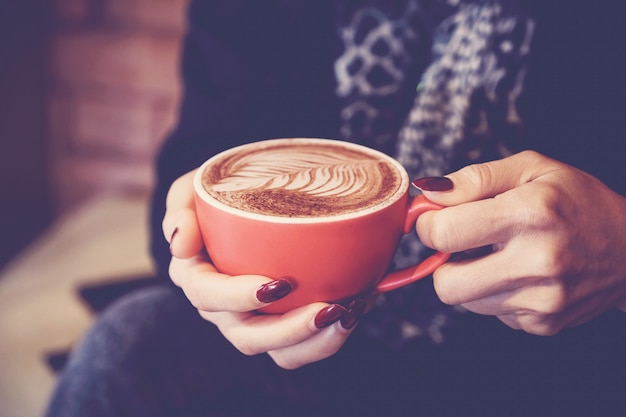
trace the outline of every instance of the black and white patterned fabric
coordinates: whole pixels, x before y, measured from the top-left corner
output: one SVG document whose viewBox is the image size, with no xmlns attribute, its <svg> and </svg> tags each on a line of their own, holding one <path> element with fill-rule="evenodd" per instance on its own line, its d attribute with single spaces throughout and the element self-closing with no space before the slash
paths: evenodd
<svg viewBox="0 0 626 417">
<path fill-rule="evenodd" d="M 523 90 L 534 27 L 534 21 L 525 14 L 518 1 L 405 0 L 401 1 L 345 1 L 338 9 L 338 31 L 340 52 L 335 62 L 336 93 L 341 101 L 341 134 L 344 140 L 361 143 L 393 155 L 403 164 L 412 178 L 442 175 L 467 164 L 503 157 L 520 148 L 522 121 L 516 106 Z M 388 341 L 394 347 L 400 348 L 409 340 L 424 336 L 438 344 L 444 340 L 446 328 L 462 310 L 442 304 L 436 297 L 431 282 L 425 280 L 379 297 L 377 306 L 360 325 L 374 338 Z M 429 252 L 413 234 L 403 239 L 395 260 L 395 267 L 403 267 L 417 262 Z"/>
</svg>

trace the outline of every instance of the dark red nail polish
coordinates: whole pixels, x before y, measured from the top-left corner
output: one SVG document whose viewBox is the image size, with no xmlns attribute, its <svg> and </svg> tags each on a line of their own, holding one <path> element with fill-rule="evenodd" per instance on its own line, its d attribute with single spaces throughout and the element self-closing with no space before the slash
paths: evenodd
<svg viewBox="0 0 626 417">
<path fill-rule="evenodd" d="M 179 230 L 177 226 L 173 231 L 170 238 L 170 244 L 169 246 L 170 252 L 172 255 L 173 242 L 175 237 Z"/>
<path fill-rule="evenodd" d="M 423 177 L 413 181 L 413 185 L 414 185 L 421 190 L 426 191 L 448 191 L 452 189 L 454 185 L 450 179 L 446 177 Z"/>
<path fill-rule="evenodd" d="M 363 315 L 365 311 L 367 305 L 365 301 L 361 300 L 353 300 L 350 304 L 346 313 L 342 315 L 340 320 L 342 327 L 348 330 L 356 326 L 359 321 Z"/>
<path fill-rule="evenodd" d="M 292 288 L 291 284 L 286 279 L 280 279 L 265 284 L 260 287 L 256 292 L 256 296 L 259 301 L 263 303 L 270 303 L 278 300 L 284 297 L 291 292 Z"/>
<path fill-rule="evenodd" d="M 341 318 L 343 314 L 345 314 L 347 310 L 342 306 L 338 304 L 333 304 L 319 311 L 315 317 L 315 326 L 320 329 L 327 327 L 334 323 Z"/>
</svg>

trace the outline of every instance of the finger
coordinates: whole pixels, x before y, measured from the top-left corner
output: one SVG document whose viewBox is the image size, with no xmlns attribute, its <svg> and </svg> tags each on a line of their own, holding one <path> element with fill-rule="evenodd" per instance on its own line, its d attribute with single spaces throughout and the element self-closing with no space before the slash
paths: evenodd
<svg viewBox="0 0 626 417">
<path fill-rule="evenodd" d="M 512 307 L 509 301 L 512 296 L 513 298 L 512 292 L 506 291 L 508 292 L 499 293 L 489 297 L 481 298 L 459 304 L 467 310 L 477 314 L 496 316 L 501 316 L 513 314 L 520 311 L 516 308 Z"/>
<path fill-rule="evenodd" d="M 174 181 L 168 191 L 166 198 L 166 212 L 163 221 L 163 231 L 166 238 L 169 238 L 174 225 L 175 213 L 182 209 L 188 209 L 193 210 L 194 205 L 193 182 L 195 170 L 185 174 Z"/>
<path fill-rule="evenodd" d="M 498 319 L 511 328 L 517 330 L 522 330 L 528 333 L 540 336 L 553 336 L 565 328 L 579 325 L 587 322 L 592 318 L 579 318 L 573 321 L 567 323 L 559 317 L 534 315 L 535 314 L 518 314 L 514 313 L 498 316 Z"/>
<path fill-rule="evenodd" d="M 419 217 L 416 224 L 416 230 L 421 241 L 427 246 L 445 253 L 453 253 L 492 245 L 508 241 L 517 233 L 521 219 L 516 213 L 519 206 L 515 200 L 504 194 L 496 198 L 478 201 L 471 203 L 448 207 L 437 211 L 428 211 Z"/>
<path fill-rule="evenodd" d="M 439 204 L 446 206 L 451 206 L 492 197 L 531 181 L 552 168 L 557 163 L 533 151 L 525 151 L 503 159 L 485 163 L 467 166 L 446 176 L 453 182 L 454 186 L 451 191 L 441 192 L 423 191 L 427 198 Z"/>
<path fill-rule="evenodd" d="M 544 321 L 535 316 L 530 315 L 508 314 L 509 315 L 497 316 L 498 319 L 509 327 L 515 330 L 521 330 L 527 333 L 542 336 L 553 336 L 559 332 L 564 328 L 561 326 L 556 326 L 549 322 Z"/>
<path fill-rule="evenodd" d="M 498 316 L 498 319 L 513 329 L 522 330 L 528 333 L 540 336 L 552 336 L 559 332 L 562 328 L 538 316 L 529 314 L 508 314 L 506 315 Z"/>
<path fill-rule="evenodd" d="M 314 325 L 316 313 L 329 305 L 324 303 L 314 303 L 290 311 L 283 314 L 270 315 L 246 313 L 234 314 L 223 312 L 201 312 L 202 317 L 214 323 L 231 343 L 244 354 L 253 355 L 281 349 L 296 345 L 322 331 Z"/>
<path fill-rule="evenodd" d="M 554 316 L 564 311 L 567 306 L 561 290 L 553 279 L 549 282 L 542 282 L 528 286 L 524 286 L 518 289 L 504 292 L 498 292 L 486 297 L 460 304 L 468 310 L 479 314 L 490 315 L 526 314 L 544 317 Z"/>
<path fill-rule="evenodd" d="M 603 291 L 592 296 L 577 296 L 576 291 L 567 292 L 564 285 L 557 280 L 543 280 L 533 285 L 520 287 L 516 290 L 500 293 L 481 299 L 461 304 L 468 310 L 480 314 L 508 317 L 505 321 L 509 324 L 515 322 L 515 326 L 533 334 L 550 335 L 554 334 L 566 327 L 576 326 L 589 321 L 606 310 L 606 301 L 610 296 L 611 290 Z"/>
<path fill-rule="evenodd" d="M 217 272 L 214 266 L 210 264 L 207 255 L 198 255 L 188 259 L 172 258 L 170 265 L 170 275 L 173 282 L 178 286 L 182 288 L 186 296 L 197 309 L 212 312 L 219 311 L 244 312 L 258 309 L 268 305 L 257 298 L 257 292 L 265 284 L 273 282 L 270 278 L 258 275 L 249 275 L 231 276 Z"/>
<path fill-rule="evenodd" d="M 166 212 L 162 224 L 163 232 L 166 239 L 170 244 L 170 250 L 173 255 L 182 258 L 190 257 L 201 251 L 203 247 L 202 239 L 197 222 L 195 211 L 193 184 L 193 176 L 196 171 L 191 171 L 176 180 L 172 185 L 168 193 L 166 201 Z"/>
<path fill-rule="evenodd" d="M 200 230 L 197 222 L 195 210 L 187 209 L 180 209 L 170 217 L 173 226 L 167 227 L 172 230 L 168 240 L 170 243 L 170 254 L 179 258 L 188 258 L 197 254 L 203 250 L 204 246 Z"/>
<path fill-rule="evenodd" d="M 296 345 L 286 348 L 273 350 L 268 352 L 276 364 L 282 368 L 287 369 L 295 369 L 311 363 L 325 359 L 333 355 L 338 352 L 352 332 L 353 328 L 349 330 L 344 328 L 341 323 L 335 323 Z"/>
<path fill-rule="evenodd" d="M 452 253 L 489 245 L 501 245 L 522 234 L 544 233 L 547 228 L 556 226 L 555 221 L 558 215 L 555 206 L 556 197 L 552 189 L 540 181 L 534 181 L 501 193 L 492 198 L 470 202 L 424 213 L 418 218 L 416 226 L 420 238 L 425 245 L 447 253 Z"/>
<path fill-rule="evenodd" d="M 447 263 L 438 268 L 433 275 L 433 280 L 436 293 L 443 302 L 452 305 L 466 304 L 471 302 L 516 290 L 523 285 L 533 285 L 545 278 L 551 276 L 550 265 L 551 265 L 550 256 L 545 250 L 532 242 L 532 237 L 524 239 L 521 238 L 510 242 L 500 250 L 483 257 L 464 261 Z M 515 308 L 516 304 L 510 307 Z"/>
<path fill-rule="evenodd" d="M 511 328 L 517 330 L 522 330 L 527 333 L 542 336 L 552 336 L 559 332 L 563 328 L 560 326 L 556 326 L 550 321 L 538 316 L 530 314 L 524 314 L 512 313 L 504 315 L 497 316 L 498 319 Z"/>
</svg>

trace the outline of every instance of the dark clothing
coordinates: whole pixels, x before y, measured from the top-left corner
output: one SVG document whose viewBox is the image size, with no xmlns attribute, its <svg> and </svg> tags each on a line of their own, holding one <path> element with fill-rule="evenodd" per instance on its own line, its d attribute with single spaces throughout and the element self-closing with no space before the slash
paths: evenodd
<svg viewBox="0 0 626 417">
<path fill-rule="evenodd" d="M 189 13 L 189 29 L 182 66 L 184 85 L 184 97 L 178 126 L 164 146 L 157 163 L 158 181 L 152 213 L 153 251 L 160 270 L 166 276 L 170 256 L 168 247 L 159 231 L 165 210 L 165 196 L 172 182 L 181 175 L 199 166 L 202 162 L 218 152 L 240 144 L 263 139 L 287 137 L 311 137 L 332 138 L 337 136 L 337 106 L 334 102 L 332 64 L 335 55 L 332 4 L 328 1 L 308 2 L 305 13 L 291 14 L 291 7 L 280 5 L 286 2 L 224 1 L 192 2 Z"/>
<path fill-rule="evenodd" d="M 466 315 L 443 345 L 435 345 L 426 340 L 416 341 L 401 352 L 390 352 L 386 347 L 368 339 L 357 328 L 344 347 L 332 358 L 292 371 L 281 370 L 267 355 L 245 356 L 238 352 L 213 325 L 203 320 L 186 300 L 169 287 L 162 286 L 138 292 L 119 301 L 100 318 L 69 363 L 51 404 L 48 416 L 138 417 L 185 416 L 339 416 L 343 417 L 420 416 L 428 417 L 471 416 L 491 417 L 622 416 L 626 407 L 626 370 L 623 313 L 614 311 L 588 324 L 564 332 L 556 337 L 531 336 L 508 329 L 495 319 Z"/>
</svg>

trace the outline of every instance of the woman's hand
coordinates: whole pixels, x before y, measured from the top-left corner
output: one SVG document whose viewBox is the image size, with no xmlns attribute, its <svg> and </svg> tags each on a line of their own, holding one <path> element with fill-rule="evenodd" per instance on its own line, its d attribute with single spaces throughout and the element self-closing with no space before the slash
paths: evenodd
<svg viewBox="0 0 626 417">
<path fill-rule="evenodd" d="M 445 264 L 434 273 L 435 290 L 443 302 L 463 306 L 473 312 L 496 316 L 510 327 L 541 335 L 552 335 L 566 327 L 580 324 L 613 307 L 619 307 L 626 311 L 626 199 L 610 190 L 595 178 L 579 170 L 531 151 L 526 151 L 503 160 L 467 167 L 448 176 L 454 185 L 452 191 L 428 192 L 429 179 L 419 181 L 428 199 L 448 207 L 442 210 L 425 213 L 417 221 L 417 231 L 422 241 L 427 245 L 443 252 L 459 252 L 490 245 L 494 251 L 482 257 Z"/>
<path fill-rule="evenodd" d="M 279 315 L 268 315 L 258 314 L 254 311 L 289 294 L 291 288 L 288 282 L 283 280 L 274 281 L 267 277 L 255 275 L 229 276 L 217 272 L 204 251 L 202 240 L 195 215 L 192 180 L 194 172 L 190 172 L 175 181 L 168 192 L 166 212 L 163 222 L 163 231 L 170 244 L 170 250 L 173 256 L 170 265 L 170 277 L 177 286 L 181 287 L 189 300 L 198 310 L 202 317 L 216 325 L 224 336 L 245 355 L 253 355 L 267 352 L 278 365 L 286 369 L 293 369 L 328 357 L 336 353 L 347 339 L 363 311 L 364 306 L 356 302 L 347 309 L 337 304 L 314 303 Z"/>
</svg>

